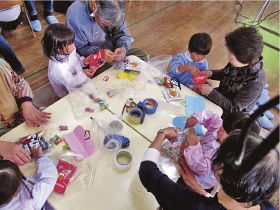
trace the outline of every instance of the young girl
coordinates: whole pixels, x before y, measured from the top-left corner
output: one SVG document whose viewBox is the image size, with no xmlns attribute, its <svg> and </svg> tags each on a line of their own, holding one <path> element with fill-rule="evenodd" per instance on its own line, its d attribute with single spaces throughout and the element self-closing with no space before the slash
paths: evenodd
<svg viewBox="0 0 280 210">
<path fill-rule="evenodd" d="M 48 27 L 45 32 L 42 40 L 42 44 L 44 51 L 45 55 L 49 58 L 48 75 L 49 80 L 55 92 L 59 97 L 63 97 L 69 93 L 72 89 L 78 88 L 85 83 L 90 81 L 89 77 L 92 77 L 95 72 L 97 68 L 95 69 L 87 69 L 83 70 L 83 66 L 88 63 L 88 59 L 84 59 L 84 57 L 80 57 L 76 52 L 75 45 L 74 46 L 75 37 L 74 33 L 66 26 L 62 24 L 53 24 Z"/>
<path fill-rule="evenodd" d="M 55 165 L 45 156 L 42 156 L 42 152 L 41 148 L 36 148 L 32 153 L 32 155 L 37 161 L 38 168 L 36 176 L 26 179 L 20 171 L 18 166 L 14 163 L 8 160 L 0 160 L 0 210 L 19 210 L 17 209 L 39 210 L 48 208 L 48 209 L 52 208 L 46 202 L 54 187 L 57 179 L 58 175 Z"/>
<path fill-rule="evenodd" d="M 196 180 L 205 190 L 213 188 L 217 184 L 216 179 L 213 172 L 211 168 L 211 164 L 212 158 L 222 142 L 227 136 L 227 134 L 224 130 L 222 126 L 223 122 L 220 117 L 209 110 L 205 110 L 203 111 L 194 113 L 191 117 L 187 119 L 186 124 L 186 128 L 190 128 L 186 133 L 186 140 L 179 142 L 177 141 L 172 143 L 166 139 L 163 143 L 163 149 L 166 153 L 177 161 L 182 154 L 185 159 L 187 164 L 190 168 L 196 175 Z M 202 125 L 208 130 L 201 139 L 197 137 L 193 128 L 192 127 L 198 123 Z"/>
</svg>

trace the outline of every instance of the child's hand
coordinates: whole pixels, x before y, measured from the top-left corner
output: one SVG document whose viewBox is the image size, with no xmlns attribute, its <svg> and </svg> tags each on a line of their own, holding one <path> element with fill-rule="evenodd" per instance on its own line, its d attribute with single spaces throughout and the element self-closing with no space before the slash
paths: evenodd
<svg viewBox="0 0 280 210">
<path fill-rule="evenodd" d="M 188 66 L 188 71 L 191 72 L 192 76 L 199 76 L 200 72 L 201 71 L 197 68 L 193 66 Z"/>
<path fill-rule="evenodd" d="M 198 144 L 199 140 L 200 139 L 196 136 L 195 131 L 192 127 L 186 135 L 187 137 L 187 145 L 190 146 L 194 146 Z"/>
<path fill-rule="evenodd" d="M 115 59 L 115 54 L 111 51 L 107 49 L 105 49 L 105 59 L 104 57 L 105 62 L 110 63 Z"/>
<path fill-rule="evenodd" d="M 86 75 L 90 78 L 92 78 L 94 74 L 96 71 L 97 70 L 91 69 L 85 69 L 84 71 Z"/>
<path fill-rule="evenodd" d="M 185 124 L 185 128 L 189 128 L 195 126 L 198 122 L 198 121 L 195 117 L 191 117 L 187 119 Z"/>
<path fill-rule="evenodd" d="M 39 147 L 33 148 L 32 151 L 32 157 L 37 160 L 39 157 L 43 155 L 42 149 L 39 145 Z"/>
</svg>

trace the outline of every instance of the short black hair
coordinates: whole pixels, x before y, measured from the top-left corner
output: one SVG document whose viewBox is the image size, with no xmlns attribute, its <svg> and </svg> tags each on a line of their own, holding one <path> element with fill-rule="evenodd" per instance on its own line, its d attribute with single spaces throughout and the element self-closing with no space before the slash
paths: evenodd
<svg viewBox="0 0 280 210">
<path fill-rule="evenodd" d="M 240 27 L 225 36 L 226 45 L 229 51 L 235 56 L 238 61 L 244 64 L 252 64 L 260 57 L 263 50 L 263 39 L 261 35 L 255 27 L 251 26 L 247 27 Z"/>
<path fill-rule="evenodd" d="M 197 33 L 193 35 L 192 36 L 189 41 L 188 49 L 190 52 L 194 52 L 202 55 L 206 55 L 209 54 L 210 51 L 212 46 L 212 39 L 208 33 Z"/>
<path fill-rule="evenodd" d="M 18 190 L 24 178 L 23 177 L 21 172 L 20 171 L 18 166 L 14 163 L 8 160 L 0 160 L 0 206 L 9 202 Z"/>
<path fill-rule="evenodd" d="M 73 31 L 65 25 L 58 23 L 55 24 L 49 25 L 45 32 L 43 37 L 41 41 L 44 53 L 49 59 L 56 60 L 62 62 L 63 60 L 58 56 L 59 50 L 63 51 L 63 48 L 67 47 L 67 45 L 73 44 L 75 40 L 75 35 Z"/>
<path fill-rule="evenodd" d="M 247 202 L 252 205 L 256 205 L 270 198 L 273 194 L 279 187 L 279 155 L 277 150 L 273 149 L 260 161 L 250 170 L 243 174 L 237 174 L 235 170 L 232 167 L 232 166 L 239 155 L 238 151 L 239 145 L 238 143 L 240 135 L 240 130 L 235 130 L 226 138 L 224 142 L 217 151 L 213 158 L 212 166 L 215 172 L 216 171 L 222 168 L 222 172 L 220 176 L 220 183 L 225 193 L 233 199 L 238 202 L 243 203 Z M 245 153 L 243 161 L 247 159 L 250 154 L 260 145 L 263 140 L 260 136 L 253 133 L 250 133 L 247 138 L 246 147 Z"/>
</svg>

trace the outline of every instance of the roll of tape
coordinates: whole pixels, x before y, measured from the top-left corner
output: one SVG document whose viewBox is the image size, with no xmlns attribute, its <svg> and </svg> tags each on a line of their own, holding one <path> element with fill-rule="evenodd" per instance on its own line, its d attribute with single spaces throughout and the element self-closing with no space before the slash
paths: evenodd
<svg viewBox="0 0 280 210">
<path fill-rule="evenodd" d="M 144 111 L 141 108 L 137 107 L 133 107 L 128 110 L 128 121 L 131 123 L 136 125 L 139 124 L 143 123 L 145 115 Z"/>
<path fill-rule="evenodd" d="M 121 145 L 122 148 L 125 148 L 129 146 L 130 142 L 129 138 L 127 138 L 127 137 L 116 134 L 110 134 L 106 136 L 105 137 L 103 143 L 105 145 L 111 140 L 113 139 L 119 141 Z"/>
<path fill-rule="evenodd" d="M 146 114 L 154 114 L 156 112 L 158 105 L 157 101 L 155 99 L 151 98 L 147 98 L 143 101 L 143 105 L 144 111 Z"/>
<path fill-rule="evenodd" d="M 121 121 L 119 120 L 114 120 L 109 123 L 110 132 L 113 133 L 118 133 L 122 131 L 123 129 L 123 125 Z"/>
<path fill-rule="evenodd" d="M 129 169 L 131 167 L 133 160 L 133 156 L 131 152 L 129 150 L 125 149 L 122 149 L 120 150 L 115 154 L 114 159 L 114 164 L 117 169 L 120 170 L 124 171 Z"/>
<path fill-rule="evenodd" d="M 120 150 L 122 145 L 121 142 L 115 139 L 111 139 L 105 142 L 105 138 L 104 140 L 104 145 L 107 150 L 112 151 L 118 151 Z"/>
</svg>

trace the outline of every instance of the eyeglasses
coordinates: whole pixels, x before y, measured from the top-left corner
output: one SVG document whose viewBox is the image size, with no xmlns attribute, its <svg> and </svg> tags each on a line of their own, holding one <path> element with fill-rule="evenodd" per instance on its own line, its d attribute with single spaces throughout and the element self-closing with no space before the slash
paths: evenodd
<svg viewBox="0 0 280 210">
<path fill-rule="evenodd" d="M 106 20 L 102 18 L 99 16 L 97 10 L 95 13 L 95 19 L 98 25 L 102 27 L 106 27 L 113 26 L 114 23 L 111 21 Z"/>
</svg>

